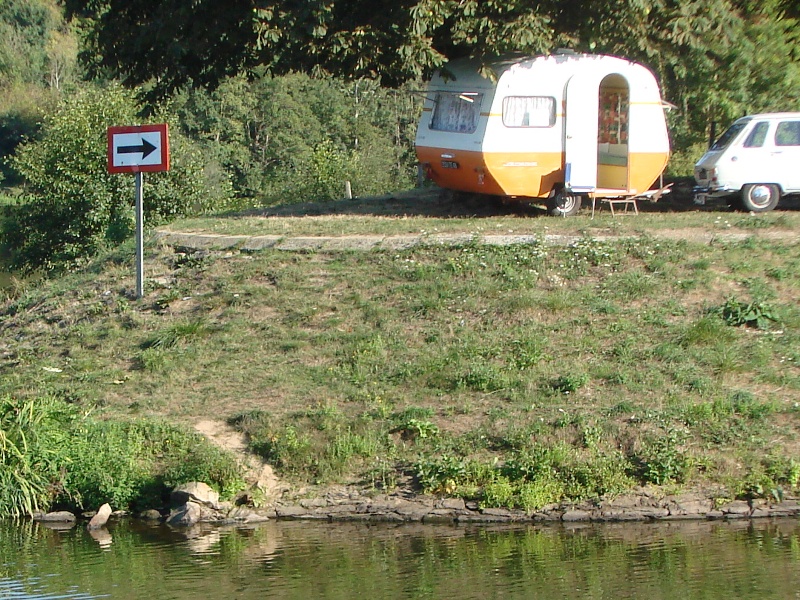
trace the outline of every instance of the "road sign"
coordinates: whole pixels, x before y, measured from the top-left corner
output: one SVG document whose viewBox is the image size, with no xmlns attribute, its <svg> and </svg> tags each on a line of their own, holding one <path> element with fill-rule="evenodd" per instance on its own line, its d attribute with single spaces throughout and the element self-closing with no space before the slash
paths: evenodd
<svg viewBox="0 0 800 600">
<path fill-rule="evenodd" d="M 108 128 L 108 169 L 109 173 L 142 172 L 153 172 L 170 170 L 169 157 L 168 124 L 156 124 L 154 125 L 128 126 L 114 126 Z"/>
</svg>

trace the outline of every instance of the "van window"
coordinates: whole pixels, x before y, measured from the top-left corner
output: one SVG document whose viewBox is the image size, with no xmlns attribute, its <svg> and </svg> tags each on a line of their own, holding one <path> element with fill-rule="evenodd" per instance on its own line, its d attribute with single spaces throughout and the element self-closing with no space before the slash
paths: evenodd
<svg viewBox="0 0 800 600">
<path fill-rule="evenodd" d="M 435 105 L 430 125 L 431 129 L 448 132 L 467 133 L 474 133 L 478 124 L 483 94 L 473 93 L 460 93 L 438 92 L 434 100 Z"/>
<path fill-rule="evenodd" d="M 508 127 L 552 127 L 555 123 L 555 98 L 551 97 L 529 96 L 510 96 L 503 99 L 502 114 L 503 124 Z"/>
<path fill-rule="evenodd" d="M 763 147 L 769 127 L 769 122 L 758 122 L 748 136 L 744 143 L 744 147 L 749 148 Z"/>
<path fill-rule="evenodd" d="M 731 143 L 747 125 L 748 121 L 735 123 L 728 128 L 709 149 L 715 151 L 723 150 L 728 147 Z"/>
<path fill-rule="evenodd" d="M 800 121 L 783 121 L 778 124 L 775 136 L 775 146 L 800 146 Z"/>
</svg>

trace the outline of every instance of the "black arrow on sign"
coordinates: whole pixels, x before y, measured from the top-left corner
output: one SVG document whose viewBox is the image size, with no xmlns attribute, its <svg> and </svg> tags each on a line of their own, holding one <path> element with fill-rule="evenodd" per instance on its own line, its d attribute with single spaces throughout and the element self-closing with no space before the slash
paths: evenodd
<svg viewBox="0 0 800 600">
<path fill-rule="evenodd" d="M 117 148 L 117 152 L 120 154 L 142 153 L 142 160 L 158 148 L 157 147 L 142 137 L 142 141 L 141 145 L 135 146 L 121 146 Z"/>
</svg>

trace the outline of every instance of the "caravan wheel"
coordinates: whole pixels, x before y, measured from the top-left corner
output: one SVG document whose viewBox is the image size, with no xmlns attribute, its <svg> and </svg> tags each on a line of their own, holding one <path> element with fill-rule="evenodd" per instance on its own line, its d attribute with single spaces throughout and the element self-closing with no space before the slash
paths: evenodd
<svg viewBox="0 0 800 600">
<path fill-rule="evenodd" d="M 581 206 L 581 197 L 570 190 L 564 188 L 555 191 L 555 192 L 549 200 L 548 205 L 548 209 L 551 215 L 556 216 L 573 216 L 578 212 Z"/>
</svg>

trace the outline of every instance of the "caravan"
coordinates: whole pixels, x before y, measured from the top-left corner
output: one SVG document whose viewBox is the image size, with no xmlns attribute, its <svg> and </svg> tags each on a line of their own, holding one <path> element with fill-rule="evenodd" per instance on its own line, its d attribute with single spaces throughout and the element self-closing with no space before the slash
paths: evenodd
<svg viewBox="0 0 800 600">
<path fill-rule="evenodd" d="M 616 57 L 561 52 L 555 55 L 527 58 L 500 59 L 482 64 L 474 60 L 453 61 L 435 75 L 429 85 L 415 142 L 418 159 L 429 177 L 443 189 L 545 202 L 553 214 L 572 215 L 580 208 L 582 199 L 630 199 L 644 194 L 661 175 L 670 155 L 664 107 L 654 75 L 642 65 Z"/>
</svg>

